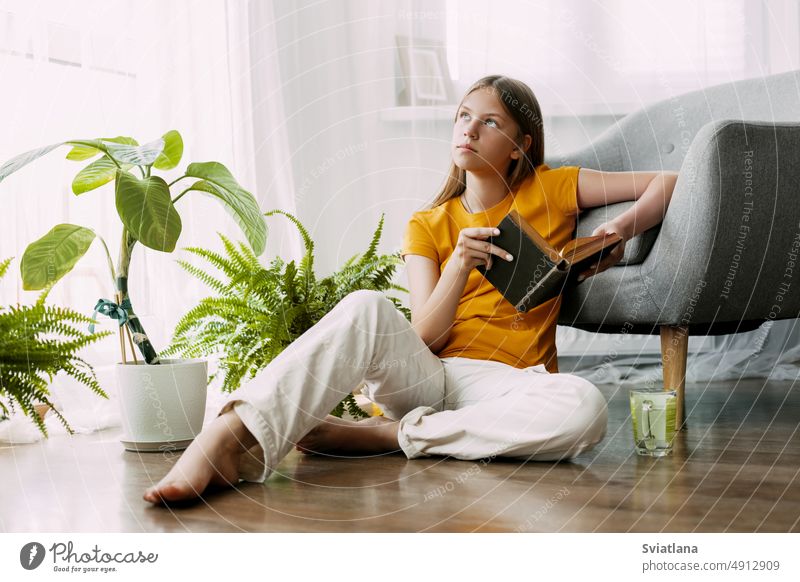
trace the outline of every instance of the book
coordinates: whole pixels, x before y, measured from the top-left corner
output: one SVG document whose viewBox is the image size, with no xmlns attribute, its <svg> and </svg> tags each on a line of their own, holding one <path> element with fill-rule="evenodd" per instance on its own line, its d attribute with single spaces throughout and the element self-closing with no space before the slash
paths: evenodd
<svg viewBox="0 0 800 582">
<path fill-rule="evenodd" d="M 618 234 L 611 234 L 577 238 L 568 242 L 560 252 L 555 249 L 515 210 L 511 210 L 496 227 L 500 230 L 500 234 L 486 239 L 491 243 L 507 251 L 514 257 L 512 262 L 493 254 L 491 268 L 487 270 L 484 264 L 476 267 L 489 282 L 520 312 L 524 312 L 557 296 L 566 288 L 577 283 L 577 276 L 593 264 L 597 263 L 623 240 Z"/>
</svg>

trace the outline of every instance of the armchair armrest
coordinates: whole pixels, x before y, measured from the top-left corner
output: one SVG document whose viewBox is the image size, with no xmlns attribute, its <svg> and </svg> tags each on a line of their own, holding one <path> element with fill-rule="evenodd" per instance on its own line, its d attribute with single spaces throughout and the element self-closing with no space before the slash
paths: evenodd
<svg viewBox="0 0 800 582">
<path fill-rule="evenodd" d="M 800 315 L 800 165 L 800 123 L 747 122 L 740 120 L 721 120 L 708 123 L 700 129 L 687 152 L 668 210 L 653 248 L 641 266 L 641 277 L 651 298 L 661 311 L 660 323 L 678 324 L 795 318 Z"/>
</svg>

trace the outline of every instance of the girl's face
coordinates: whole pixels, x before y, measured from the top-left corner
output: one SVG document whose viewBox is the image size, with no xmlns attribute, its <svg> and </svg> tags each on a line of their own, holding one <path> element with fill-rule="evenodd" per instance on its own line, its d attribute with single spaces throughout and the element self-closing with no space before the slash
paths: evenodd
<svg viewBox="0 0 800 582">
<path fill-rule="evenodd" d="M 519 126 L 505 111 L 498 97 L 497 91 L 492 88 L 481 88 L 467 95 L 459 108 L 453 130 L 452 147 L 453 162 L 460 168 L 468 172 L 479 173 L 489 173 L 505 177 L 511 161 L 522 156 L 516 138 L 519 132 Z M 525 151 L 531 142 L 531 136 L 525 134 L 522 146 Z"/>
</svg>

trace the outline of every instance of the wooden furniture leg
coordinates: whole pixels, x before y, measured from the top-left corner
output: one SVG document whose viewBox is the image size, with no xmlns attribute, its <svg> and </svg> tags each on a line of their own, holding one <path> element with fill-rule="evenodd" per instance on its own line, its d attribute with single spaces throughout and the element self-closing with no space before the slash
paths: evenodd
<svg viewBox="0 0 800 582">
<path fill-rule="evenodd" d="M 689 331 L 687 326 L 676 326 L 662 325 L 660 328 L 661 350 L 664 390 L 673 390 L 677 391 L 676 414 L 676 431 L 685 428 L 684 408 L 685 380 L 688 347 Z"/>
</svg>

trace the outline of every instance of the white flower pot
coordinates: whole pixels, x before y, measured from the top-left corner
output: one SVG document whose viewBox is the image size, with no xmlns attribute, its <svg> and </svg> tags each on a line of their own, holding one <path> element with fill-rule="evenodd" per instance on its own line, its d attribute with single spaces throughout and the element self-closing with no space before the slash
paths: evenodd
<svg viewBox="0 0 800 582">
<path fill-rule="evenodd" d="M 155 366 L 142 363 L 115 364 L 121 416 L 124 433 L 121 441 L 127 450 L 138 451 L 171 451 L 185 449 L 201 430 L 205 414 L 207 391 L 207 361 L 197 359 L 165 359 Z"/>
</svg>

